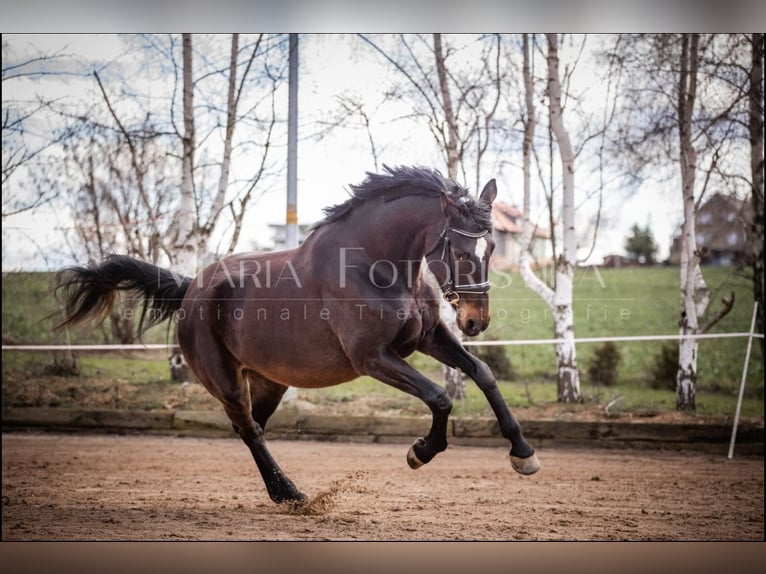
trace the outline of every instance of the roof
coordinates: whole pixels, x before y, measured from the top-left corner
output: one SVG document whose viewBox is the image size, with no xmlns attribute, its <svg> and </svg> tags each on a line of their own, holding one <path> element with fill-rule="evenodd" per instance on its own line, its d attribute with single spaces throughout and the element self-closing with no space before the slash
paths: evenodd
<svg viewBox="0 0 766 574">
<path fill-rule="evenodd" d="M 515 234 L 522 234 L 523 214 L 519 208 L 499 201 L 493 202 L 492 217 L 492 224 L 494 229 L 503 232 Z M 548 230 L 536 226 L 533 237 L 546 239 L 550 237 Z"/>
</svg>

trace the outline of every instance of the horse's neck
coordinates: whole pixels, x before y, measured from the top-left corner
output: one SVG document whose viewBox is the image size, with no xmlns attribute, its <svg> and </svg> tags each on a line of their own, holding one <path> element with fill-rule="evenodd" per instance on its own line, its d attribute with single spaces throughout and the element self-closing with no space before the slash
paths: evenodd
<svg viewBox="0 0 766 574">
<path fill-rule="evenodd" d="M 443 224 L 440 205 L 434 202 L 424 201 L 422 197 L 418 198 L 404 197 L 388 204 L 383 203 L 378 206 L 371 206 L 366 210 L 358 212 L 359 219 L 356 223 L 360 231 L 359 237 L 368 253 L 375 258 L 399 259 L 419 262 L 425 254 L 427 240 L 437 227 L 441 229 Z"/>
</svg>

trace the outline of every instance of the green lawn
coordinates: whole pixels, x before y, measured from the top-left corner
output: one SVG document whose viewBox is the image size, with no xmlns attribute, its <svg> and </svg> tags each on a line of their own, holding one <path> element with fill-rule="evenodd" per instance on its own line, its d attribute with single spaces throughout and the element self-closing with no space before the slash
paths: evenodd
<svg viewBox="0 0 766 574">
<path fill-rule="evenodd" d="M 114 343 L 107 323 L 96 329 L 88 325 L 79 326 L 53 333 L 53 327 L 61 316 L 61 310 L 54 297 L 52 289 L 55 274 L 38 272 L 34 273 L 16 272 L 2 274 L 2 331 L 3 341 L 17 341 L 31 344 L 36 343 L 65 344 L 107 344 Z M 165 323 L 152 328 L 143 337 L 143 343 L 167 343 L 168 325 Z"/>
<path fill-rule="evenodd" d="M 616 401 L 610 412 L 650 412 L 675 410 L 675 395 L 673 391 L 653 389 L 641 385 L 623 384 L 608 388 L 595 388 L 583 383 L 583 395 L 586 403 L 593 403 L 604 406 L 611 402 Z M 299 395 L 301 399 L 320 404 L 324 402 L 352 402 L 356 399 L 373 396 L 389 398 L 390 408 L 400 408 L 406 413 L 420 415 L 428 414 L 428 408 L 420 401 L 368 377 L 362 377 L 349 383 L 324 389 L 300 390 Z M 522 382 L 499 381 L 498 385 L 502 395 L 508 404 L 515 408 L 523 408 L 556 403 L 556 384 L 548 381 L 537 380 Z M 700 391 L 697 397 L 696 413 L 700 415 L 712 415 L 733 417 L 736 409 L 737 395 L 729 393 L 707 393 Z M 476 385 L 469 380 L 466 385 L 467 398 L 454 401 L 452 413 L 457 416 L 493 416 L 486 399 Z M 751 393 L 742 402 L 741 417 L 762 417 L 764 412 L 762 392 L 760 397 Z M 572 405 L 572 409 L 576 410 L 578 405 Z M 561 405 L 565 411 L 567 406 Z M 438 376 L 438 372 L 431 375 Z"/>
<path fill-rule="evenodd" d="M 680 303 L 678 268 L 674 267 L 596 270 L 592 268 L 578 269 L 575 276 L 574 289 L 575 334 L 579 337 L 658 335 L 677 335 Z M 482 339 L 544 339 L 553 337 L 552 319 L 544 303 L 526 287 L 518 274 L 512 274 L 509 280 L 492 290 L 492 322 Z M 710 333 L 745 332 L 749 330 L 753 307 L 750 281 L 733 274 L 732 268 L 705 268 L 704 275 L 713 295 L 708 317 L 720 307 L 720 299 L 734 290 L 737 301 L 732 311 Z M 746 339 L 701 340 L 698 365 L 701 385 L 715 382 L 718 386 L 730 387 L 739 385 L 746 349 Z M 661 342 L 625 342 L 617 344 L 623 357 L 619 379 L 621 383 L 646 384 Z M 526 377 L 544 377 L 554 375 L 554 353 L 551 345 L 507 347 L 508 353 L 517 372 Z M 748 378 L 753 384 L 763 379 L 760 346 L 754 345 Z M 583 371 L 598 343 L 579 343 L 578 348 L 578 362 Z"/>
<path fill-rule="evenodd" d="M 654 335 L 676 334 L 679 308 L 678 267 L 653 267 L 611 270 L 587 268 L 577 270 L 574 286 L 575 334 L 579 337 Z M 53 274 L 37 273 L 3 273 L 2 330 L 4 341 L 67 343 L 67 334 L 72 343 L 111 343 L 108 329 L 75 328 L 68 332 L 53 334 L 52 327 L 57 306 L 49 289 Z M 662 342 L 626 342 L 617 344 L 623 357 L 616 387 L 598 387 L 587 381 L 587 367 L 597 343 L 578 343 L 578 361 L 582 374 L 582 392 L 585 399 L 606 403 L 620 395 L 619 409 L 674 408 L 674 392 L 648 388 L 648 381 Z M 494 276 L 491 294 L 492 323 L 480 339 L 550 339 L 553 331 L 551 316 L 544 303 L 524 285 L 520 275 Z M 705 340 L 700 343 L 697 404 L 698 412 L 733 412 L 744 361 L 746 343 L 744 339 Z M 555 358 L 552 345 L 505 347 L 516 374 L 515 380 L 501 382 L 501 390 L 511 404 L 522 405 L 555 401 Z M 749 281 L 736 275 L 732 268 L 704 268 L 703 274 L 714 295 L 709 315 L 717 311 L 722 296 L 735 292 L 736 303 L 731 313 L 714 328 L 712 332 L 746 332 L 749 328 L 752 311 L 752 288 Z M 112 376 L 138 383 L 168 379 L 165 357 L 145 360 L 136 355 L 114 358 L 80 352 L 82 376 Z M 317 391 L 301 391 L 306 398 L 347 401 L 359 396 L 375 394 L 410 400 L 399 392 L 375 381 L 362 378 L 350 384 Z M 763 372 L 760 345 L 756 342 L 753 347 L 742 414 L 763 415 Z M 468 384 L 469 394 L 465 402 L 457 405 L 455 412 L 477 413 L 488 407 L 474 384 Z M 29 368 L 34 356 L 3 352 L 3 368 Z M 410 362 L 436 380 L 440 379 L 440 366 L 427 357 L 415 355 Z M 167 342 L 168 325 L 159 325 L 143 336 L 146 343 Z M 412 398 L 413 412 L 422 412 L 423 407 Z"/>
</svg>

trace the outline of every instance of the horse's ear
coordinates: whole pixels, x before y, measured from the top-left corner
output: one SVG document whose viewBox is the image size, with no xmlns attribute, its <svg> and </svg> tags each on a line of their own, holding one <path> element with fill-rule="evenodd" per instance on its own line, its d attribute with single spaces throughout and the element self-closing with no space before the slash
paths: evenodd
<svg viewBox="0 0 766 574">
<path fill-rule="evenodd" d="M 496 179 L 491 179 L 484 187 L 480 195 L 480 200 L 488 204 L 492 204 L 496 197 L 497 193 Z"/>
</svg>

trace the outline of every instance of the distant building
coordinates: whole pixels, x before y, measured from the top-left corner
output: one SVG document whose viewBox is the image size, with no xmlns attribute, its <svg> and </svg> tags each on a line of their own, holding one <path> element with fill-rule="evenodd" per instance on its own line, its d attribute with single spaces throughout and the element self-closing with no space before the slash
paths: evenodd
<svg viewBox="0 0 766 574">
<path fill-rule="evenodd" d="M 603 260 L 602 266 L 605 268 L 615 268 L 634 267 L 638 265 L 637 261 L 633 260 L 626 256 L 617 254 L 611 254 L 605 256 Z"/>
<path fill-rule="evenodd" d="M 747 229 L 753 219 L 751 202 L 717 193 L 698 209 L 695 222 L 697 248 L 702 254 L 701 263 L 712 265 L 730 265 L 744 263 L 747 252 Z M 673 264 L 680 264 L 681 228 L 673 236 L 669 260 Z"/>
<path fill-rule="evenodd" d="M 497 200 L 493 204 L 492 213 L 493 235 L 496 245 L 492 256 L 493 261 L 492 265 L 501 268 L 517 269 L 520 263 L 519 256 L 520 245 L 522 236 L 523 214 L 520 209 Z M 539 266 L 547 264 L 547 241 L 550 236 L 548 230 L 537 227 L 533 232 L 532 247 L 532 253 L 535 264 Z"/>
</svg>

